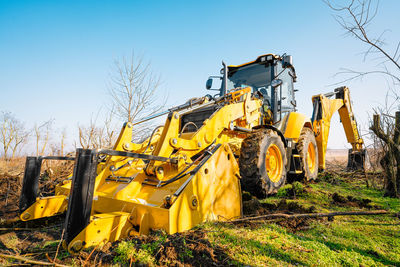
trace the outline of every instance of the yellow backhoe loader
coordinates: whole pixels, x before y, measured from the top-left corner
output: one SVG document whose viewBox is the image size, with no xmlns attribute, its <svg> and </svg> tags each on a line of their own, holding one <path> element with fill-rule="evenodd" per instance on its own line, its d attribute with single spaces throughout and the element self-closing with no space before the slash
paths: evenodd
<svg viewBox="0 0 400 267">
<path fill-rule="evenodd" d="M 64 231 L 64 245 L 71 252 L 134 235 L 146 234 L 152 229 L 162 229 L 171 234 L 189 229 L 202 222 L 209 220 L 231 220 L 242 216 L 241 190 L 246 190 L 260 199 L 274 193 L 286 182 L 287 178 L 311 180 L 317 178 L 318 171 L 325 169 L 325 159 L 331 116 L 338 110 L 348 141 L 353 146 L 349 154 L 349 168 L 362 168 L 364 161 L 363 141 L 359 135 L 351 106 L 348 87 L 337 88 L 333 93 L 312 96 L 314 110 L 311 118 L 297 112 L 293 85 L 297 78 L 291 56 L 266 54 L 253 61 L 238 66 L 227 66 L 223 62 L 222 75 L 210 77 L 206 84 L 207 90 L 218 90 L 217 94 L 192 99 L 184 104 L 168 110 L 165 124 L 155 129 L 147 140 L 140 144 L 132 143 L 132 129 L 138 124 L 129 122 L 124 124 L 114 148 L 97 150 L 77 149 L 75 157 L 27 157 L 22 192 L 20 198 L 20 218 L 25 221 L 51 216 L 66 212 Z M 38 186 L 42 160 L 75 160 L 73 175 L 56 186 L 54 197 L 38 197 Z M 216 81 L 222 84 L 213 89 Z M 144 120 L 148 120 L 163 114 L 158 114 Z"/>
</svg>

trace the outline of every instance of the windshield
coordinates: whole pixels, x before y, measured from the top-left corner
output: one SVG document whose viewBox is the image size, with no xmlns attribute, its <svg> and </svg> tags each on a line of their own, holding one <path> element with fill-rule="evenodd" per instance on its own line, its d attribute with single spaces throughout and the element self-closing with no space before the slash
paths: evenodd
<svg viewBox="0 0 400 267">
<path fill-rule="evenodd" d="M 227 86 L 229 90 L 240 87 L 251 87 L 253 92 L 261 90 L 263 91 L 266 90 L 270 96 L 271 88 L 270 84 L 271 82 L 271 65 L 267 66 L 263 64 L 262 65 L 258 64 L 253 64 L 236 69 L 230 70 L 228 74 L 228 82 Z"/>
</svg>

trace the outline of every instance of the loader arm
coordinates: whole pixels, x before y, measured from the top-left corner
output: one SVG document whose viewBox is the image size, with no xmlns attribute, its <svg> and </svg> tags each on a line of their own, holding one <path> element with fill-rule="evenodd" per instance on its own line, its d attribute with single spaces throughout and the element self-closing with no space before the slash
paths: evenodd
<svg viewBox="0 0 400 267">
<path fill-rule="evenodd" d="M 313 112 L 312 119 L 313 127 L 316 138 L 318 150 L 319 164 L 319 169 L 325 169 L 326 157 L 326 152 L 329 134 L 331 118 L 336 111 L 338 111 L 346 135 L 347 141 L 352 145 L 352 149 L 349 152 L 349 159 L 348 168 L 355 168 L 359 165 L 359 167 L 363 167 L 365 152 L 363 148 L 363 140 L 360 135 L 358 130 L 357 125 L 352 109 L 350 98 L 350 93 L 348 87 L 341 87 L 336 89 L 332 93 L 316 95 L 312 97 L 313 107 Z M 331 99 L 329 98 L 335 95 L 335 99 Z"/>
</svg>

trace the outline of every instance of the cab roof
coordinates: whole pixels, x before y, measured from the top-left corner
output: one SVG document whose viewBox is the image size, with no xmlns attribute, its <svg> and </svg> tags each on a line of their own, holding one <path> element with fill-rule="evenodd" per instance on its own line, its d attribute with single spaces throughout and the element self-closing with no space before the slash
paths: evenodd
<svg viewBox="0 0 400 267">
<path fill-rule="evenodd" d="M 230 65 L 227 67 L 233 68 L 237 68 L 252 64 L 254 63 L 261 62 L 261 59 L 264 57 L 266 57 L 270 55 L 275 59 L 277 60 L 281 60 L 282 58 L 280 56 L 273 54 L 263 54 L 265 55 L 260 55 L 256 60 L 245 63 L 238 65 Z"/>
</svg>

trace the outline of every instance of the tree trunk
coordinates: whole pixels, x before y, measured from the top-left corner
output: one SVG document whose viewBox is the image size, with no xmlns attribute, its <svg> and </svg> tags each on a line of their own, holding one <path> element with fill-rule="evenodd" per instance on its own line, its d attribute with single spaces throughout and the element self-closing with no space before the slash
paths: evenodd
<svg viewBox="0 0 400 267">
<path fill-rule="evenodd" d="M 395 113 L 395 122 L 393 135 L 387 134 L 382 130 L 380 123 L 380 116 L 376 114 L 373 117 L 373 124 L 370 129 L 374 132 L 376 136 L 382 140 L 386 144 L 387 148 L 386 153 L 380 162 L 384 170 L 385 174 L 385 196 L 396 197 L 400 198 L 400 111 Z"/>
</svg>

